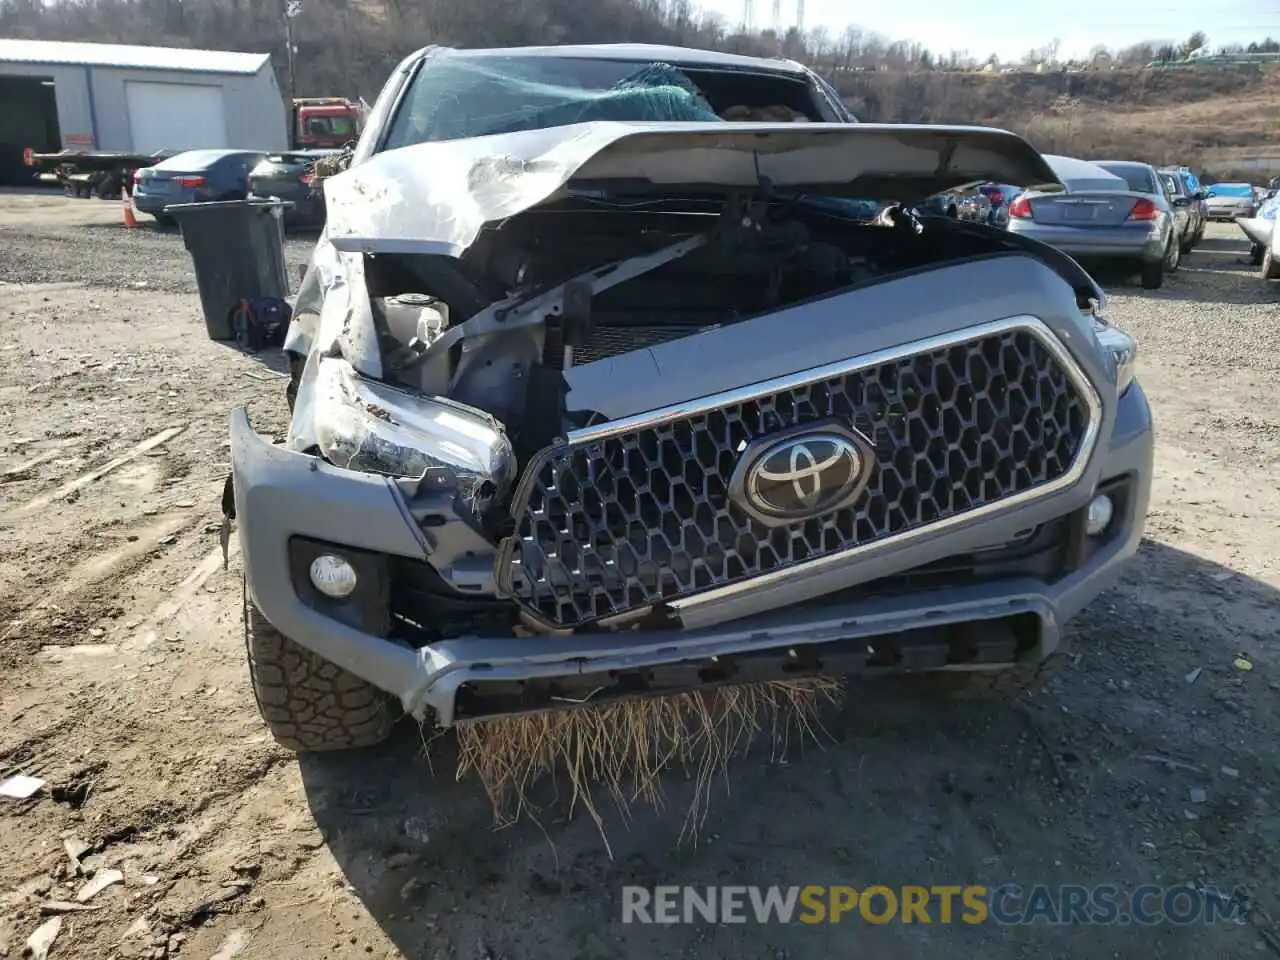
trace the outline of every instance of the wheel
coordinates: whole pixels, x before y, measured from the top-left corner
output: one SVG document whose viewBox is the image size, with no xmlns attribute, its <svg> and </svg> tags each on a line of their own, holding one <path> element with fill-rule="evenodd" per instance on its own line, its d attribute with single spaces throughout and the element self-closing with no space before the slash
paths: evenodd
<svg viewBox="0 0 1280 960">
<path fill-rule="evenodd" d="M 286 387 L 286 400 L 289 411 L 293 413 L 301 376 L 305 366 L 306 358 L 294 352 L 287 353 L 289 372 L 289 381 Z"/>
<path fill-rule="evenodd" d="M 1249 261 L 1252 266 L 1260 266 L 1263 261 L 1266 249 L 1262 244 L 1252 243 L 1250 246 Z"/>
<path fill-rule="evenodd" d="M 1196 239 L 1193 234 L 1192 236 L 1185 239 L 1180 243 L 1179 248 L 1180 254 L 1184 256 L 1192 252 L 1196 243 Z"/>
<path fill-rule="evenodd" d="M 1166 250 L 1165 265 L 1165 273 L 1173 273 L 1177 271 L 1180 265 L 1181 257 L 1181 245 L 1172 238 Z"/>
<path fill-rule="evenodd" d="M 398 717 L 392 699 L 376 687 L 298 645 L 277 631 L 247 597 L 245 603 L 245 635 L 250 677 L 258 708 L 274 739 L 282 746 L 297 751 L 331 751 L 372 746 L 387 739 Z"/>
<path fill-rule="evenodd" d="M 158 226 L 167 228 L 176 225 L 176 220 L 172 215 L 160 213 L 153 215 L 153 219 Z"/>
<path fill-rule="evenodd" d="M 1144 262 L 1141 267 L 1140 284 L 1142 288 L 1150 290 L 1160 289 L 1164 283 L 1165 263 L 1163 260 L 1153 263 Z"/>
<path fill-rule="evenodd" d="M 1265 250 L 1261 265 L 1261 276 L 1264 281 L 1269 281 L 1280 280 L 1280 263 L 1274 255 L 1272 246 L 1268 246 Z"/>
</svg>

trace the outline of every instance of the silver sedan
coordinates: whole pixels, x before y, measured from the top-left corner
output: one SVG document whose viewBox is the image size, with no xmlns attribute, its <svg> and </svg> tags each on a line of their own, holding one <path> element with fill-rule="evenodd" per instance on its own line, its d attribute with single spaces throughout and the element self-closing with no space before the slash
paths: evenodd
<svg viewBox="0 0 1280 960">
<path fill-rule="evenodd" d="M 1133 189 L 1145 185 L 1136 171 L 1126 170 L 1123 178 L 1097 165 L 1072 158 L 1045 155 L 1046 160 L 1065 189 L 1058 191 L 1027 191 L 1010 204 L 1008 230 L 1042 241 L 1078 259 L 1094 259 L 1131 264 L 1140 274 L 1141 285 L 1147 289 L 1161 288 L 1166 274 L 1177 270 L 1180 261 L 1175 212 L 1164 194 L 1155 170 L 1144 164 L 1124 164 L 1125 168 L 1141 166 L 1149 177 L 1149 189 Z"/>
<path fill-rule="evenodd" d="M 1245 183 L 1218 183 L 1208 187 L 1206 199 L 1209 218 L 1216 221 L 1233 221 L 1239 218 L 1253 218 L 1256 214 L 1257 202 L 1253 186 Z"/>
</svg>

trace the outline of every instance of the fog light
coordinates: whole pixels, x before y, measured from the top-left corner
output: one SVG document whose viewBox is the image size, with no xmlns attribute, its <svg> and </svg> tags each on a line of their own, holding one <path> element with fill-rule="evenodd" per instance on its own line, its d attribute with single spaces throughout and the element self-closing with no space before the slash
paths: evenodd
<svg viewBox="0 0 1280 960">
<path fill-rule="evenodd" d="M 1107 529 L 1113 517 L 1114 507 L 1111 497 L 1106 494 L 1100 494 L 1089 503 L 1086 520 L 1086 533 L 1090 536 L 1099 536 Z"/>
<path fill-rule="evenodd" d="M 351 564 L 342 557 L 330 554 L 322 554 L 312 561 L 309 572 L 311 581 L 317 590 L 326 596 L 335 599 L 344 599 L 353 593 L 357 584 L 357 575 Z"/>
</svg>

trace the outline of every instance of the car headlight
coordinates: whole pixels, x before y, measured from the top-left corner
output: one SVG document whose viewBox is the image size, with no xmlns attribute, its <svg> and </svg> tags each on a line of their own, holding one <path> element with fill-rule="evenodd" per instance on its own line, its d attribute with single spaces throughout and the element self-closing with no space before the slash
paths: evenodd
<svg viewBox="0 0 1280 960">
<path fill-rule="evenodd" d="M 347 361 L 336 357 L 313 359 L 314 377 L 304 379 L 299 390 L 291 433 L 292 446 L 316 446 L 327 461 L 348 469 L 396 477 L 420 479 L 432 471 L 463 493 L 470 508 L 480 508 L 509 492 L 517 468 L 511 444 L 501 423 L 482 411 L 439 398 L 429 398 L 359 376 Z"/>
<path fill-rule="evenodd" d="M 1122 395 L 1134 380 L 1136 369 L 1137 345 L 1133 338 L 1123 330 L 1099 318 L 1095 318 L 1095 334 L 1100 345 L 1109 358 L 1114 370 L 1117 389 L 1117 395 Z"/>
</svg>

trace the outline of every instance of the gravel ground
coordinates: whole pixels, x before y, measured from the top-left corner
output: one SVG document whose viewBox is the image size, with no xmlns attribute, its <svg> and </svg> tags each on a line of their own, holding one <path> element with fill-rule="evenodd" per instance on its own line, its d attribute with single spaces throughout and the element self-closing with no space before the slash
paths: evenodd
<svg viewBox="0 0 1280 960">
<path fill-rule="evenodd" d="M 638 809 L 629 823 L 603 808 L 614 859 L 607 858 L 594 824 L 551 801 L 540 821 L 497 830 L 478 784 L 454 779 L 448 739 L 425 752 L 411 727 L 385 749 L 358 756 L 297 759 L 266 739 L 245 676 L 238 560 L 224 573 L 216 534 L 229 409 L 247 403 L 260 430 L 283 430 L 282 381 L 271 366 L 205 340 L 188 259 L 176 234 L 120 228 L 115 205 L 52 198 L 0 197 L 0 319 L 0 773 L 37 773 L 50 787 L 29 801 L 0 800 L 0 957 L 19 957 L 28 936 L 51 916 L 62 916 L 52 958 L 182 957 L 194 960 L 354 958 L 791 960 L 840 956 L 1042 958 L 1164 957 L 1192 960 L 1280 955 L 1280 715 L 1280 490 L 1280 294 L 1241 262 L 1245 247 L 1235 227 L 1217 227 L 1161 292 L 1114 287 L 1111 314 L 1141 340 L 1140 374 L 1158 420 L 1157 478 L 1147 542 L 1122 581 L 1079 620 L 1070 665 L 1047 691 L 1012 708 L 900 700 L 881 685 L 858 687 L 824 718 L 829 738 L 781 758 L 756 750 L 736 759 L 696 846 L 676 846 L 691 786 L 672 777 L 665 812 Z M 1186 885 L 1248 891 L 1245 923 L 1068 925 L 870 924 L 851 914 L 840 924 L 623 926 L 620 889 L 625 885 L 1014 884 Z M 79 911 L 56 905 L 114 869 L 122 876 Z M 309 243 L 296 240 L 289 259 L 302 262 Z"/>
</svg>

